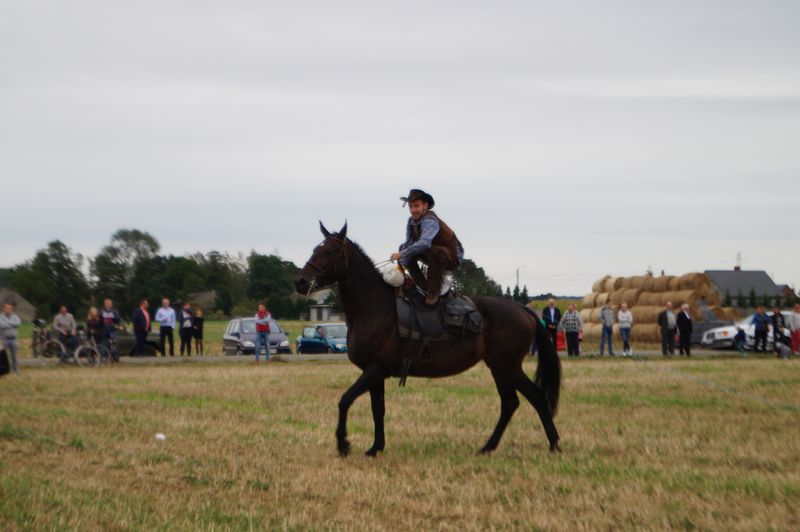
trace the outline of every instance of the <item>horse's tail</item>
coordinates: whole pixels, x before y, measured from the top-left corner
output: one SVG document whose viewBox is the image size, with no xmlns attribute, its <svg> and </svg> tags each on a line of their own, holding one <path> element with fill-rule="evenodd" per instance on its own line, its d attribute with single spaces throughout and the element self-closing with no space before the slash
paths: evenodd
<svg viewBox="0 0 800 532">
<path fill-rule="evenodd" d="M 555 417 L 559 401 L 561 381 L 561 364 L 555 348 L 545 327 L 536 313 L 528 307 L 523 305 L 526 311 L 533 317 L 535 325 L 535 340 L 537 347 L 538 363 L 534 379 L 535 384 L 542 390 L 545 396 L 551 415 Z"/>
</svg>

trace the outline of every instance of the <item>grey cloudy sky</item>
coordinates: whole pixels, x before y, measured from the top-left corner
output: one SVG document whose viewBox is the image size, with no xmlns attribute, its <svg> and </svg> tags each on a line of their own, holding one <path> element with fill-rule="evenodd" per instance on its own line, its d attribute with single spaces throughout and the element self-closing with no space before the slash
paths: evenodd
<svg viewBox="0 0 800 532">
<path fill-rule="evenodd" d="M 219 250 L 274 252 L 302 265 L 319 238 L 317 218 L 336 229 L 348 218 L 351 236 L 377 260 L 386 257 L 402 240 L 406 216 L 397 198 L 414 186 L 434 194 L 439 214 L 456 229 L 470 256 L 501 284 L 513 284 L 516 268 L 531 292 L 586 293 L 594 279 L 606 273 L 638 275 L 648 267 L 673 273 L 734 266 L 736 252 L 743 252 L 745 269 L 766 269 L 777 281 L 800 286 L 800 174 L 800 3 L 793 1 L 498 1 L 386 2 L 20 1 L 0 0 L 0 175 L 5 228 L 0 234 L 0 267 L 19 263 L 56 237 L 88 256 L 95 253 L 118 227 L 136 227 L 154 233 L 167 253 Z"/>
</svg>

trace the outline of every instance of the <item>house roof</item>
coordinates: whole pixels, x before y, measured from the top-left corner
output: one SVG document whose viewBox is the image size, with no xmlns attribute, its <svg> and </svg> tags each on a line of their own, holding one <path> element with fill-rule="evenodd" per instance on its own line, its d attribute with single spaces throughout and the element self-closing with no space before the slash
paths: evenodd
<svg viewBox="0 0 800 532">
<path fill-rule="evenodd" d="M 746 296 L 754 291 L 757 296 L 782 296 L 782 291 L 769 276 L 765 271 L 761 270 L 740 271 L 732 270 L 706 270 L 705 272 L 711 279 L 721 294 L 729 294 L 735 297 L 739 294 Z"/>
</svg>

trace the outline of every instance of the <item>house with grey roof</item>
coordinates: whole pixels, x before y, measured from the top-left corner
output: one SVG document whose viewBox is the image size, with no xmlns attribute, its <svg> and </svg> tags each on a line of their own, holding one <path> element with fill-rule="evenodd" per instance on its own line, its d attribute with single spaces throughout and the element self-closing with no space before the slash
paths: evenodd
<svg viewBox="0 0 800 532">
<path fill-rule="evenodd" d="M 759 298 L 769 297 L 772 304 L 785 296 L 782 288 L 773 281 L 764 270 L 742 270 L 737 267 L 732 270 L 706 270 L 705 272 L 710 278 L 716 290 L 723 299 L 728 294 L 732 299 L 733 306 L 744 307 L 749 306 L 749 297 L 752 292 Z M 737 300 L 744 297 L 744 301 Z"/>
</svg>

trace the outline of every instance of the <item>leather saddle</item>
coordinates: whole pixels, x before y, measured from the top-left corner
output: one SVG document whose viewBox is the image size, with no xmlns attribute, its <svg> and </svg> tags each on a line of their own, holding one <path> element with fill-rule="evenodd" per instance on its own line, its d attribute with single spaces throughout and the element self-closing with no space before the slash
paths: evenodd
<svg viewBox="0 0 800 532">
<path fill-rule="evenodd" d="M 436 306 L 429 306 L 425 304 L 424 295 L 413 290 L 406 292 L 399 291 L 396 301 L 398 328 L 400 337 L 429 342 L 449 340 L 477 335 L 482 332 L 482 317 L 473 301 L 465 296 L 456 296 L 451 291 L 441 297 Z"/>
</svg>

